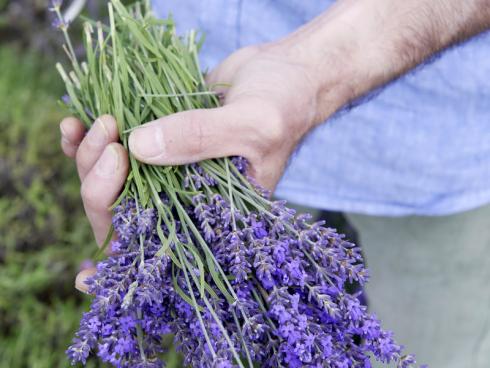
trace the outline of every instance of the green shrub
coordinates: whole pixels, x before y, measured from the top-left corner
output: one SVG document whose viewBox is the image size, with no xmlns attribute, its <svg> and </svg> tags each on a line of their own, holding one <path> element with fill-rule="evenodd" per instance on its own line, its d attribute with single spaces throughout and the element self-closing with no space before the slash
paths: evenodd
<svg viewBox="0 0 490 368">
<path fill-rule="evenodd" d="M 50 62 L 33 53 L 23 53 L 3 46 L 0 50 L 0 302 L 0 367 L 36 367 L 41 368 L 63 367 L 68 365 L 63 354 L 77 326 L 80 315 L 87 307 L 88 297 L 83 297 L 74 291 L 73 284 L 79 262 L 93 253 L 94 245 L 79 199 L 79 185 L 73 165 L 60 153 L 57 123 L 61 119 L 62 110 L 55 105 L 62 88 Z"/>
<path fill-rule="evenodd" d="M 64 367 L 68 365 L 64 352 L 73 336 L 83 311 L 87 311 L 90 297 L 82 295 L 74 289 L 74 278 L 81 261 L 93 255 L 96 247 L 80 201 L 79 182 L 74 165 L 62 155 L 59 143 L 58 123 L 65 112 L 56 103 L 63 90 L 60 80 L 53 66 L 54 62 L 33 52 L 20 51 L 12 47 L 0 46 L 0 368 L 49 368 Z M 181 367 L 179 358 L 172 350 L 167 359 L 169 368 Z M 103 367 L 95 358 L 86 365 L 90 367 Z"/>
</svg>

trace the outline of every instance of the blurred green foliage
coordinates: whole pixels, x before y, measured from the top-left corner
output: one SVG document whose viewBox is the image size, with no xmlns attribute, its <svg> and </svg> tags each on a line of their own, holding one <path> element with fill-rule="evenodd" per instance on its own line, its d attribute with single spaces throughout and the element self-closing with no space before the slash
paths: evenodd
<svg viewBox="0 0 490 368">
<path fill-rule="evenodd" d="M 60 79 L 53 69 L 54 61 L 36 52 L 21 50 L 13 45 L 0 47 L 0 270 L 0 368 L 47 368 L 64 367 L 68 365 L 64 352 L 71 340 L 83 311 L 88 309 L 89 297 L 82 295 L 73 288 L 74 278 L 81 261 L 93 255 L 96 247 L 79 199 L 79 181 L 73 164 L 63 156 L 59 147 L 59 132 L 57 124 L 62 117 L 63 111 L 56 103 L 63 91 Z M 181 364 L 178 356 L 173 352 L 168 355 L 168 367 L 177 367 Z M 97 367 L 103 366 L 94 359 L 86 366 Z"/>
<path fill-rule="evenodd" d="M 81 294 L 73 288 L 74 279 L 80 263 L 95 253 L 95 244 L 82 208 L 79 196 L 79 181 L 73 164 L 63 156 L 59 147 L 60 136 L 57 124 L 65 111 L 55 103 L 64 91 L 53 66 L 53 60 L 33 51 L 23 50 L 11 44 L 0 46 L 0 324 L 0 368 L 52 368 L 69 366 L 64 353 L 71 340 L 83 311 L 87 310 L 90 297 Z M 172 352 L 167 356 L 168 368 L 181 367 L 179 356 Z M 103 367 L 93 358 L 87 367 Z"/>
<path fill-rule="evenodd" d="M 63 93 L 63 87 L 54 67 L 54 60 L 60 55 L 59 38 L 49 27 L 50 18 L 46 8 L 48 0 L 0 0 L 0 368 L 52 368 L 69 366 L 64 353 L 71 340 L 83 312 L 88 309 L 90 298 L 74 290 L 74 278 L 82 261 L 94 254 L 95 244 L 83 211 L 79 195 L 79 181 L 73 164 L 62 155 L 59 145 L 58 123 L 65 111 L 55 103 Z M 91 0 L 85 13 L 93 17 L 102 17 L 106 2 Z M 167 357 L 167 368 L 181 367 L 180 357 L 171 350 Z M 86 365 L 92 368 L 105 366 L 93 359 Z"/>
<path fill-rule="evenodd" d="M 83 297 L 73 289 L 73 283 L 79 262 L 93 253 L 94 247 L 92 238 L 79 201 L 79 185 L 74 168 L 60 152 L 58 124 L 62 111 L 56 104 L 62 89 L 51 63 L 36 54 L 0 46 L 0 265 L 0 368 L 45 367 L 63 367 L 67 365 L 63 353 L 77 326 L 81 314 L 87 307 L 88 297 Z"/>
</svg>

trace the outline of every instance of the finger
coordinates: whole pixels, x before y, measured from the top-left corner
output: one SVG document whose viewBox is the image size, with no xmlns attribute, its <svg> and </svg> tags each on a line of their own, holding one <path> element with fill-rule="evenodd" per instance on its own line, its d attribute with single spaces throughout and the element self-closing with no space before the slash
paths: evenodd
<svg viewBox="0 0 490 368">
<path fill-rule="evenodd" d="M 85 127 L 81 121 L 73 117 L 69 117 L 62 120 L 60 124 L 61 140 L 61 145 L 62 149 L 67 157 L 74 158 L 79 145 L 83 139 L 85 132 Z"/>
<path fill-rule="evenodd" d="M 220 69 L 219 65 L 218 67 L 211 71 L 206 77 L 206 82 L 208 86 L 209 90 L 215 93 L 219 99 L 221 105 L 225 105 L 226 95 L 228 91 L 231 86 L 231 82 L 232 78 L 230 77 L 226 77 L 224 73 Z"/>
<path fill-rule="evenodd" d="M 103 151 L 101 156 L 90 171 L 86 175 L 81 186 L 81 194 L 86 214 L 92 227 L 97 243 L 102 245 L 106 237 L 111 225 L 111 212 L 109 208 L 117 198 L 122 189 L 128 174 L 128 158 L 126 149 L 121 144 L 115 143 L 110 143 Z"/>
<path fill-rule="evenodd" d="M 287 162 L 287 158 L 281 157 L 268 157 L 268 159 L 263 161 L 257 164 L 251 161 L 247 171 L 248 177 L 252 182 L 252 183 L 257 184 L 268 191 L 268 193 L 263 193 L 269 197 L 274 191 L 277 185 L 277 184 L 283 173 Z"/>
<path fill-rule="evenodd" d="M 232 65 L 225 60 L 223 63 L 218 66 L 205 76 L 205 80 L 207 84 L 209 89 L 214 92 L 219 97 L 220 105 L 224 105 L 226 101 L 226 95 L 232 85 L 233 76 L 235 75 L 235 71 L 238 67 L 238 65 Z"/>
<path fill-rule="evenodd" d="M 117 125 L 115 120 L 112 116 L 104 115 L 97 119 L 79 146 L 76 156 L 77 166 L 80 178 L 83 182 L 84 178 L 91 169 L 109 143 L 116 142 L 119 140 Z"/>
<path fill-rule="evenodd" d="M 62 136 L 60 144 L 63 152 L 67 157 L 71 158 L 75 158 L 78 147 L 77 145 L 73 145 L 73 144 L 66 140 L 65 140 Z"/>
<path fill-rule="evenodd" d="M 96 267 L 93 267 L 83 270 L 77 274 L 75 281 L 75 288 L 84 293 L 88 293 L 88 285 L 84 282 L 88 279 L 86 278 L 92 277 L 96 272 Z"/>
<path fill-rule="evenodd" d="M 248 122 L 246 116 L 239 117 L 240 111 L 230 105 L 219 108 L 192 110 L 174 114 L 144 125 L 140 128 L 133 131 L 129 138 L 129 148 L 133 155 L 140 161 L 151 164 L 166 165 L 178 165 L 200 161 L 205 159 L 235 155 L 246 155 L 248 151 L 247 139 L 250 135 L 249 128 L 254 122 Z"/>
</svg>

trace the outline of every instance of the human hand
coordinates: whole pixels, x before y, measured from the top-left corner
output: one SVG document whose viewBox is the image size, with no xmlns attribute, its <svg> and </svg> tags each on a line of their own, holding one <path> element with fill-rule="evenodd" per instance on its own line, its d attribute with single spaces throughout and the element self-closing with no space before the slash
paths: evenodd
<svg viewBox="0 0 490 368">
<path fill-rule="evenodd" d="M 208 76 L 208 84 L 225 83 L 232 87 L 217 90 L 223 94 L 223 106 L 213 109 L 188 111 L 161 118 L 132 132 L 129 139 L 129 148 L 136 158 L 149 164 L 178 165 L 210 158 L 237 155 L 243 156 L 251 162 L 250 173 L 264 188 L 273 189 L 281 176 L 290 155 L 306 133 L 347 103 L 388 82 L 409 70 L 428 57 L 444 48 L 490 27 L 489 6 L 479 6 L 489 1 L 476 0 L 464 2 L 452 0 L 447 4 L 425 0 L 414 0 L 395 5 L 390 1 L 369 0 L 362 2 L 346 0 L 338 2 L 317 18 L 281 40 L 270 44 L 242 49 L 233 54 Z M 108 208 L 122 188 L 128 169 L 127 153 L 117 141 L 117 129 L 113 118 L 107 116 L 102 118 L 104 130 L 96 123 L 85 139 L 83 126 L 78 120 L 68 119 L 61 124 L 63 135 L 62 148 L 67 155 L 76 159 L 82 183 L 82 199 L 98 243 L 102 242 L 109 227 L 111 216 Z"/>
<path fill-rule="evenodd" d="M 280 177 L 291 153 L 302 137 L 314 124 L 316 108 L 314 84 L 307 70 L 300 65 L 290 62 L 279 52 L 268 47 L 248 47 L 232 55 L 208 76 L 208 84 L 227 83 L 231 88 L 218 90 L 223 96 L 223 107 L 213 109 L 188 111 L 165 117 L 144 125 L 130 135 L 129 144 L 132 154 L 139 160 L 150 164 L 175 165 L 188 163 L 210 158 L 237 155 L 246 157 L 251 164 L 249 174 L 265 187 L 273 189 Z M 61 145 L 66 155 L 75 158 L 81 182 L 81 194 L 85 210 L 99 245 L 103 242 L 110 226 L 111 214 L 108 209 L 121 190 L 128 172 L 128 157 L 124 147 L 118 143 L 118 134 L 115 119 L 109 116 L 103 116 L 97 120 L 87 134 L 81 122 L 73 118 L 64 119 L 60 126 L 62 133 Z M 95 269 L 87 269 L 78 274 L 76 285 L 82 291 L 87 290 L 83 280 L 93 273 Z"/>
<path fill-rule="evenodd" d="M 123 146 L 118 143 L 119 137 L 115 120 L 110 116 L 102 116 L 96 120 L 91 129 L 86 134 L 84 125 L 78 120 L 74 118 L 65 118 L 60 125 L 61 135 L 61 146 L 65 155 L 71 158 L 75 158 L 78 171 L 81 182 L 81 195 L 84 207 L 98 244 L 101 246 L 106 237 L 111 224 L 111 214 L 109 208 L 117 198 L 126 179 L 128 171 L 128 161 L 127 152 Z M 91 267 L 81 271 L 77 276 L 75 284 L 76 288 L 84 292 L 88 291 L 84 280 L 95 273 L 95 268 Z"/>
<path fill-rule="evenodd" d="M 238 155 L 247 158 L 250 164 L 249 174 L 261 185 L 272 190 L 280 179 L 289 157 L 302 138 L 314 125 L 316 117 L 316 88 L 314 78 L 308 69 L 288 59 L 281 51 L 269 45 L 244 48 L 231 55 L 208 76 L 207 81 L 210 86 L 226 84 L 229 88 L 220 87 L 215 90 L 223 96 L 222 107 L 187 111 L 167 116 L 146 124 L 131 133 L 129 140 L 129 147 L 132 154 L 139 160 L 146 163 L 158 165 L 179 165 L 212 158 Z"/>
</svg>

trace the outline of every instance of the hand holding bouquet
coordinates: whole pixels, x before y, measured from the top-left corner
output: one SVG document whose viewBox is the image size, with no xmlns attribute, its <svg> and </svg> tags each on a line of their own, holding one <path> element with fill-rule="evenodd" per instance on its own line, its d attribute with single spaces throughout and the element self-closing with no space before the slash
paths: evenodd
<svg viewBox="0 0 490 368">
<path fill-rule="evenodd" d="M 203 161 L 182 165 L 177 158 L 164 167 L 143 163 L 130 153 L 128 175 L 122 191 L 113 206 L 112 222 L 117 240 L 112 240 L 112 231 L 107 235 L 105 245 L 110 244 L 111 255 L 97 265 L 97 273 L 86 281 L 94 297 L 90 311 L 84 314 L 74 342 L 67 352 L 72 363 L 85 363 L 90 353 L 95 353 L 103 360 L 117 367 L 163 367 L 161 338 L 170 333 L 174 334 L 176 346 L 183 352 L 186 365 L 197 367 L 370 367 L 370 356 L 384 362 L 396 361 L 400 368 L 415 364 L 412 356 L 402 354 L 391 333 L 383 330 L 375 316 L 368 313 L 357 297 L 346 292 L 346 286 L 355 281 L 364 285 L 368 277 L 358 248 L 321 222 L 310 224 L 308 215 L 297 215 L 282 202 L 269 200 L 268 193 L 251 179 L 248 160 L 238 156 L 212 159 L 213 154 Z M 74 51 L 60 12 L 61 1 L 53 2 L 53 10 L 59 17 L 59 25 L 66 38 L 66 50 L 71 64 L 69 72 L 59 63 L 58 69 L 66 85 L 67 95 L 64 103 L 88 128 L 98 116 L 109 114 L 115 116 L 120 141 L 125 148 L 136 146 L 128 137 L 143 124 L 165 116 L 200 109 L 215 109 L 220 105 L 216 92 L 210 91 L 199 68 L 197 35 L 192 31 L 184 38 L 177 36 L 172 19 L 160 20 L 153 18 L 147 3 L 137 3 L 128 9 L 118 0 L 109 1 L 110 25 L 89 21 L 85 25 L 86 61 L 80 61 Z"/>
</svg>

